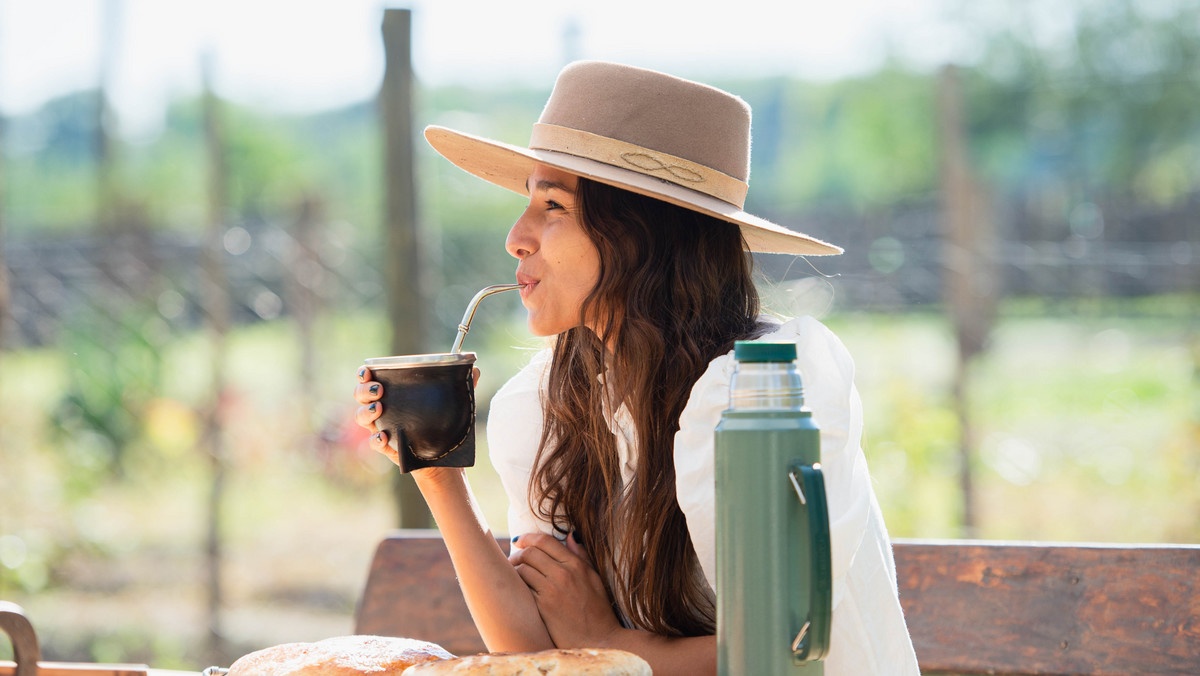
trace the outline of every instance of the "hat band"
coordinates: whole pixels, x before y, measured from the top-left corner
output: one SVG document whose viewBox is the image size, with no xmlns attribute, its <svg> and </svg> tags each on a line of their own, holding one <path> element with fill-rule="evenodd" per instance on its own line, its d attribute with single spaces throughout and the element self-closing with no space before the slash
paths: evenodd
<svg viewBox="0 0 1200 676">
<path fill-rule="evenodd" d="M 706 194 L 742 209 L 748 189 L 747 183 L 710 167 L 668 154 L 648 149 L 641 146 L 575 129 L 546 123 L 535 123 L 529 149 L 560 152 L 600 162 L 664 180 Z"/>
</svg>

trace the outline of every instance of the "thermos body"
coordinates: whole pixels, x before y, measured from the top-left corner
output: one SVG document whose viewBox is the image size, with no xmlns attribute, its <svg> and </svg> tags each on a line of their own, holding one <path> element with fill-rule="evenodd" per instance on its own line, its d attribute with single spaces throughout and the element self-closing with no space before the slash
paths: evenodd
<svg viewBox="0 0 1200 676">
<path fill-rule="evenodd" d="M 811 535 L 808 519 L 801 517 L 801 504 L 787 475 L 791 465 L 819 463 L 819 432 L 808 411 L 728 411 L 717 428 L 715 454 L 717 544 L 718 665 L 721 674 L 823 674 L 823 667 L 820 661 L 799 662 L 794 659 L 791 644 L 807 620 L 810 581 L 803 568 Z"/>
<path fill-rule="evenodd" d="M 795 345 L 773 343 L 738 343 L 735 353 L 739 361 L 731 381 L 730 403 L 715 431 L 716 572 L 718 673 L 724 676 L 791 674 L 821 675 L 828 646 L 831 612 L 831 580 L 828 514 L 820 468 L 820 435 L 810 411 L 803 408 L 802 384 L 794 366 Z"/>
</svg>

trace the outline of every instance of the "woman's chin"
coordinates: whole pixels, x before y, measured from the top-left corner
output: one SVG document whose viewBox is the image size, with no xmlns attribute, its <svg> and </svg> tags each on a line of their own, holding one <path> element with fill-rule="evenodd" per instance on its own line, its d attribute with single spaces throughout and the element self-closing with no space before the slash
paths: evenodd
<svg viewBox="0 0 1200 676">
<path fill-rule="evenodd" d="M 534 336 L 541 337 L 554 337 L 574 327 L 562 322 L 553 322 L 539 321 L 539 318 L 531 315 L 526 323 L 529 330 Z"/>
<path fill-rule="evenodd" d="M 551 331 L 544 326 L 534 318 L 530 317 L 527 322 L 527 327 L 531 334 L 537 337 L 549 337 L 557 334 L 557 332 Z"/>
<path fill-rule="evenodd" d="M 532 329 L 531 327 L 531 332 L 533 336 L 540 338 L 548 338 L 556 336 L 563 332 Z"/>
</svg>

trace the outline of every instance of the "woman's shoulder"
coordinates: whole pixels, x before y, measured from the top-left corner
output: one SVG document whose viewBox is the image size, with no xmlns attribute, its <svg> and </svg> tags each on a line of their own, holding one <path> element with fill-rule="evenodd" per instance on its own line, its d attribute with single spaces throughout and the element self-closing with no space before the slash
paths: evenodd
<svg viewBox="0 0 1200 676">
<path fill-rule="evenodd" d="M 775 329 L 758 340 L 794 342 L 797 346 L 797 364 L 802 373 L 810 376 L 825 375 L 836 375 L 841 379 L 853 377 L 854 369 L 853 360 L 849 352 L 837 335 L 822 322 L 814 317 L 806 315 L 780 322 Z"/>
<path fill-rule="evenodd" d="M 797 345 L 798 358 L 802 361 L 815 353 L 819 356 L 827 356 L 831 352 L 844 352 L 845 348 L 836 334 L 817 318 L 808 315 L 792 318 L 780 318 L 765 316 L 760 319 L 760 327 L 764 332 L 755 340 L 767 342 L 791 342 Z M 731 350 L 725 354 L 719 355 L 710 362 L 709 369 L 712 370 L 714 366 L 724 368 L 731 372 L 734 352 Z"/>
<path fill-rule="evenodd" d="M 541 397 L 543 382 L 550 360 L 550 349 L 543 349 L 532 353 L 528 363 L 505 383 L 493 396 L 490 403 L 486 427 L 489 460 L 502 478 L 511 477 L 518 483 L 524 480 L 518 478 L 527 474 L 538 449 L 542 432 Z"/>
<path fill-rule="evenodd" d="M 765 341 L 782 341 L 797 342 L 798 346 L 802 343 L 806 345 L 816 343 L 821 343 L 838 340 L 835 335 L 826 325 L 816 318 L 809 315 L 804 315 L 798 317 L 785 319 L 773 318 L 766 318 L 762 321 L 768 326 L 767 333 L 758 339 Z"/>
<path fill-rule="evenodd" d="M 493 397 L 493 406 L 498 401 L 526 396 L 538 393 L 544 386 L 552 355 L 552 348 L 548 347 L 531 352 L 528 363 L 523 367 L 499 388 Z"/>
<path fill-rule="evenodd" d="M 755 340 L 770 342 L 791 342 L 797 344 L 797 363 L 802 373 L 809 372 L 813 375 L 830 375 L 835 371 L 840 378 L 853 377 L 853 363 L 848 351 L 837 336 L 820 320 L 808 315 L 794 318 L 782 319 L 765 316 L 761 321 L 767 331 Z M 731 350 L 712 359 L 705 371 L 693 386 L 691 399 L 697 403 L 707 400 L 727 401 L 728 387 L 735 363 L 734 352 Z"/>
</svg>

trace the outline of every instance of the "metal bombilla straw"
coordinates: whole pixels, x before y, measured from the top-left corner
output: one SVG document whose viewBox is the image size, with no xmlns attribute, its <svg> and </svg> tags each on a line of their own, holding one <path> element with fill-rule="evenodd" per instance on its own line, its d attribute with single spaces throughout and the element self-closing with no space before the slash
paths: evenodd
<svg viewBox="0 0 1200 676">
<path fill-rule="evenodd" d="M 451 350 L 452 355 L 460 352 L 465 338 L 478 305 L 483 298 L 496 293 L 522 288 L 524 284 L 500 284 L 486 287 L 477 293 L 470 302 L 457 329 L 457 334 Z"/>
</svg>

